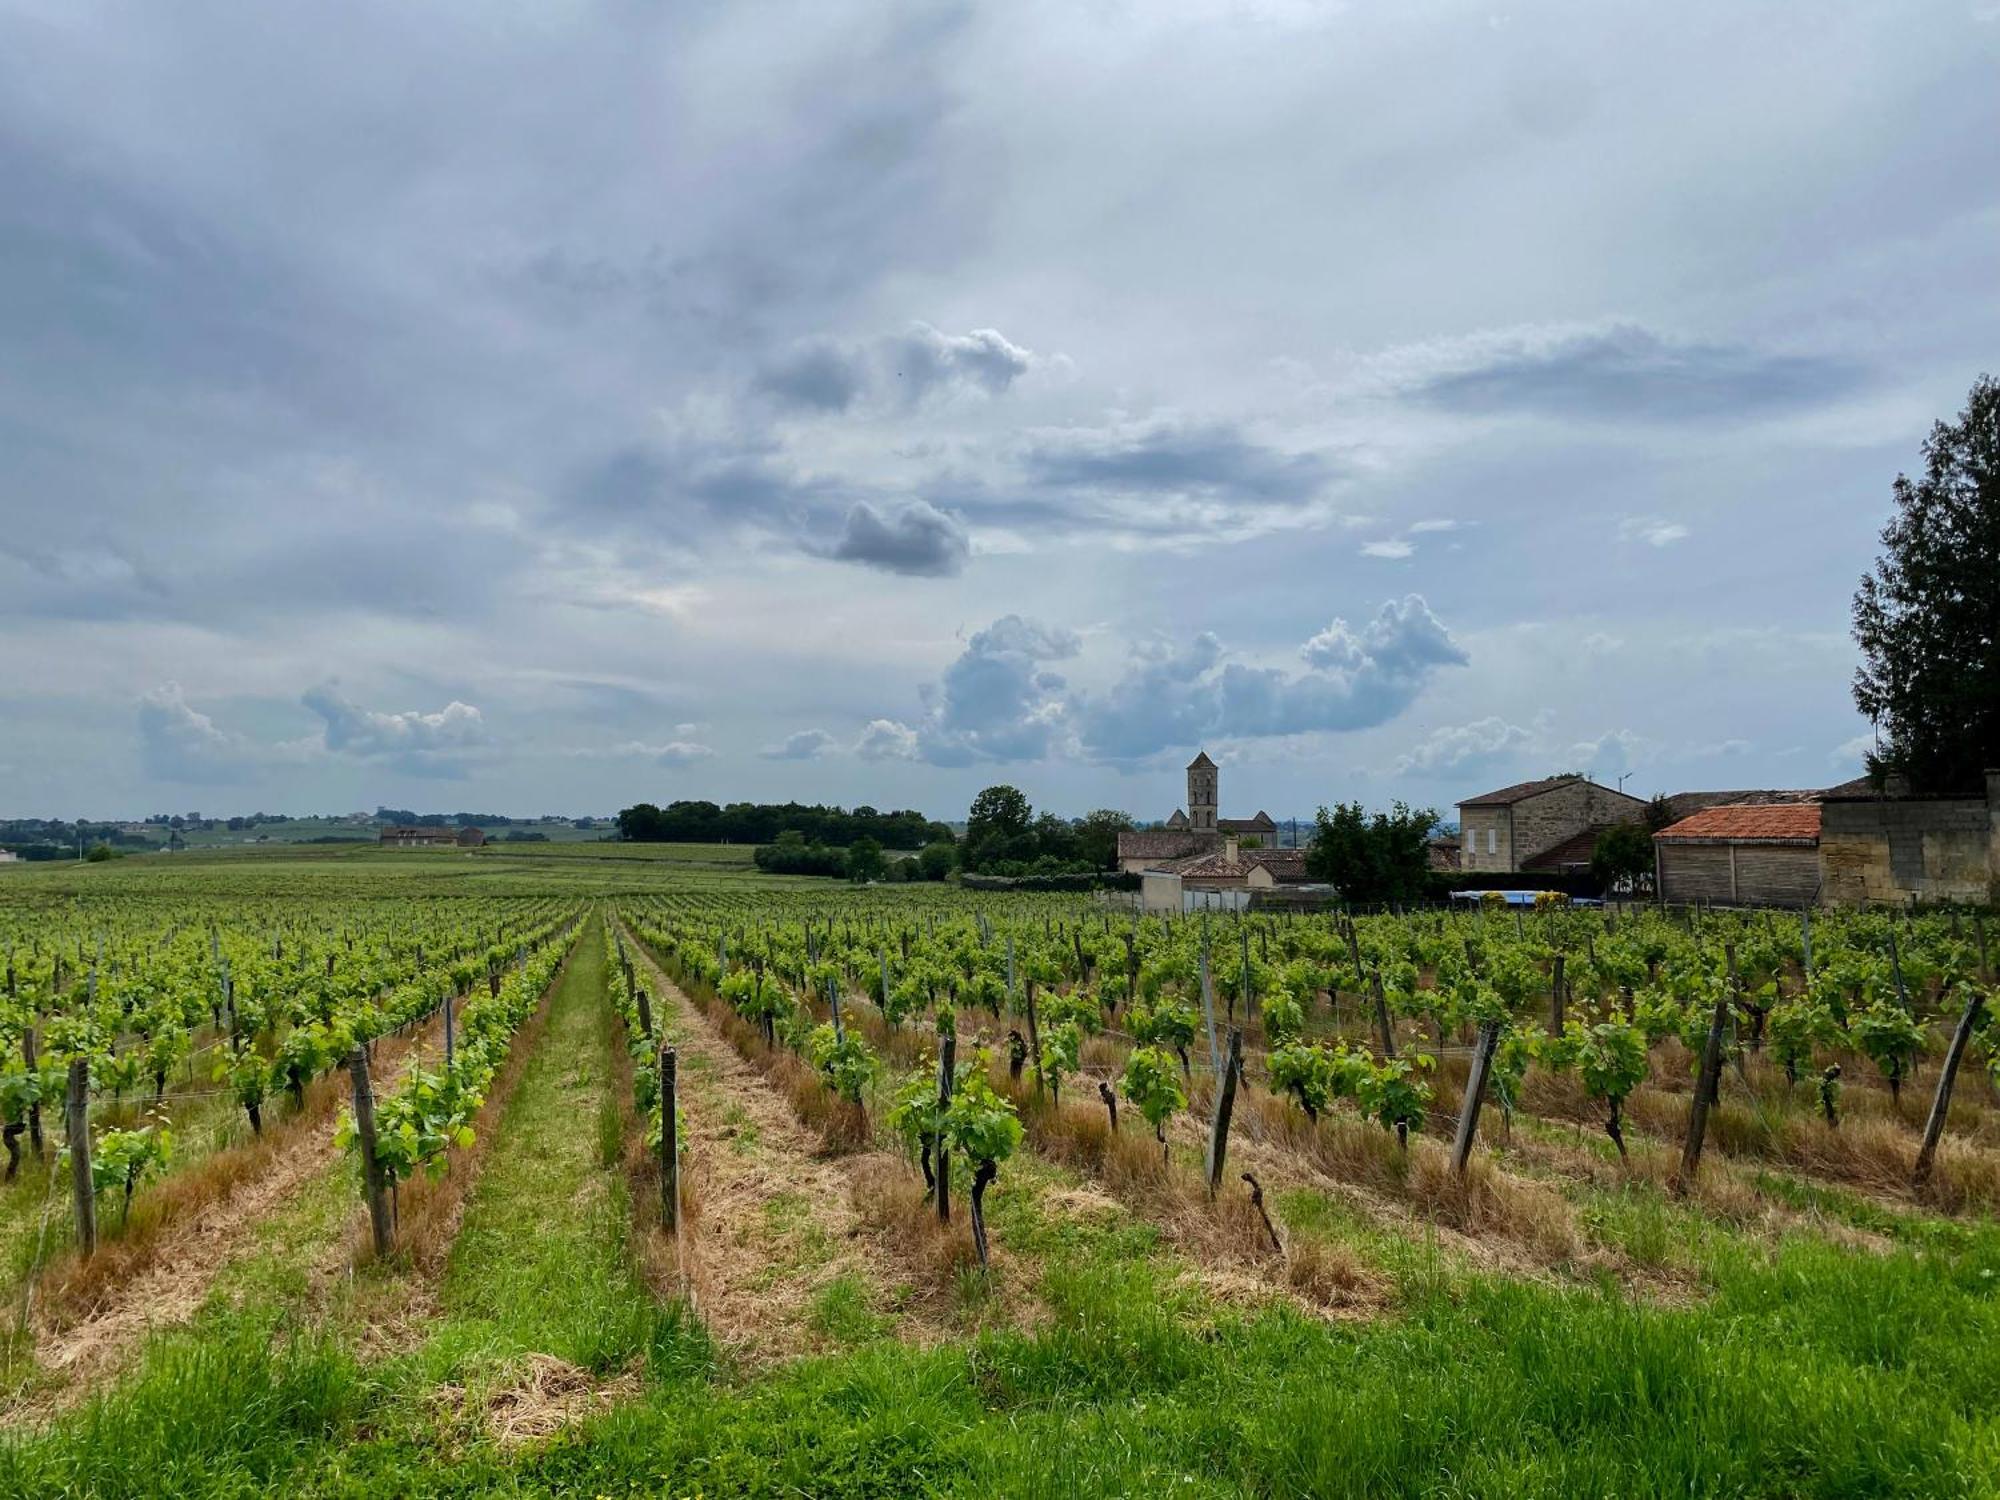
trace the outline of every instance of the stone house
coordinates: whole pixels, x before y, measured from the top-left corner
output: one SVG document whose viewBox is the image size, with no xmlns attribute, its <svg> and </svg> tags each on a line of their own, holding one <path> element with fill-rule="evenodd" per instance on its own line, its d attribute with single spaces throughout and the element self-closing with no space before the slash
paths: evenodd
<svg viewBox="0 0 2000 1500">
<path fill-rule="evenodd" d="M 381 830 L 377 843 L 382 847 L 405 848 L 432 848 L 455 847 L 458 841 L 454 830 L 440 827 L 388 826 Z"/>
<path fill-rule="evenodd" d="M 1641 799 L 1599 784 L 1582 775 L 1570 774 L 1515 784 L 1459 803 L 1461 848 L 1460 867 L 1463 871 L 1505 873 L 1534 870 L 1537 860 L 1558 854 L 1564 848 L 1579 852 L 1607 827 L 1642 821 L 1647 804 Z M 1580 860 L 1587 866 L 1590 855 L 1583 853 Z"/>
<path fill-rule="evenodd" d="M 1654 834 L 1657 891 L 1663 902 L 1709 901 L 1735 905 L 1803 906 L 1817 901 L 1820 891 L 1821 806 L 1812 802 L 1777 802 L 1758 805 L 1723 805 L 1704 808 Z"/>
</svg>

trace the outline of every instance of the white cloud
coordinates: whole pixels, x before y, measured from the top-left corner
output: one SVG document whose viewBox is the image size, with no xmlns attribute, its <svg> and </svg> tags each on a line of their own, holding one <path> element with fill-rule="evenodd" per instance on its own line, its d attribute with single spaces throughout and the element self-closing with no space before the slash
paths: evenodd
<svg viewBox="0 0 2000 1500">
<path fill-rule="evenodd" d="M 1507 759 L 1534 740 L 1531 731 L 1494 715 L 1464 725 L 1440 728 L 1399 758 L 1396 764 L 1397 773 L 1430 777 L 1496 764 Z"/>
<path fill-rule="evenodd" d="M 226 784 L 252 777 L 262 768 L 263 756 L 260 748 L 241 734 L 218 727 L 210 716 L 195 709 L 187 702 L 179 682 L 169 682 L 145 694 L 140 701 L 138 717 L 142 757 L 150 773 L 166 781 L 194 784 Z"/>
<path fill-rule="evenodd" d="M 1618 527 L 1619 540 L 1626 542 L 1639 542 L 1654 548 L 1663 548 L 1685 539 L 1690 535 L 1690 530 L 1685 524 L 1657 516 L 1639 516 L 1622 518 Z"/>
<path fill-rule="evenodd" d="M 914 729 L 898 721 L 880 718 L 868 722 L 853 749 L 857 757 L 869 761 L 914 759 L 918 752 L 918 734 Z"/>
<path fill-rule="evenodd" d="M 456 699 L 438 711 L 386 712 L 366 709 L 345 698 L 333 682 L 308 690 L 299 701 L 323 720 L 322 745 L 327 754 L 365 762 L 386 764 L 415 776 L 460 777 L 487 752 L 491 744 L 480 709 Z"/>
<path fill-rule="evenodd" d="M 1587 773 L 1600 781 L 1611 780 L 1649 759 L 1654 747 L 1650 742 L 1628 729 L 1618 729 L 1572 745 L 1568 752 L 1573 768 Z"/>
<path fill-rule="evenodd" d="M 1359 549 L 1362 555 L 1373 558 L 1392 560 L 1406 559 L 1413 555 L 1415 549 L 1410 542 L 1400 539 L 1383 539 L 1366 543 Z"/>
</svg>

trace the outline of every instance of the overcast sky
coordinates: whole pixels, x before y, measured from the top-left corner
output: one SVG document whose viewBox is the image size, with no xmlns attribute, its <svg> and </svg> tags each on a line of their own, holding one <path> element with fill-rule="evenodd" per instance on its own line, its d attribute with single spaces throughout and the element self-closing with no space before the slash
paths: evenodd
<svg viewBox="0 0 2000 1500">
<path fill-rule="evenodd" d="M 416 807 L 585 812 L 689 796 L 865 802 L 958 817 L 979 786 L 1011 780 L 1042 807 L 1170 812 L 1197 745 L 1222 762 L 1224 813 L 1305 813 L 1324 800 L 1450 802 L 1507 781 L 1574 768 L 1640 791 L 1829 784 L 1859 769 L 1846 610 L 1902 470 L 2000 349 L 2000 3 L 1412 3 L 574 4 L 0 3 L 0 816 Z"/>
</svg>

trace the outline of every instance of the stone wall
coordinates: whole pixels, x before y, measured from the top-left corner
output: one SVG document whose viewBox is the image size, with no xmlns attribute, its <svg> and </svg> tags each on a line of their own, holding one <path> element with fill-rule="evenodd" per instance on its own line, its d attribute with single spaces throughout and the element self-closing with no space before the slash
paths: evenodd
<svg viewBox="0 0 2000 1500">
<path fill-rule="evenodd" d="M 1823 804 L 1821 841 L 1822 899 L 1829 904 L 1936 902 L 1991 903 L 2000 898 L 2000 771 L 1988 771 L 1986 798 L 1912 798 L 1832 799 Z"/>
<path fill-rule="evenodd" d="M 1644 802 L 1580 777 L 1507 807 L 1461 807 L 1462 838 L 1461 869 L 1474 872 L 1517 871 L 1523 862 L 1592 827 L 1642 819 Z M 1496 852 L 1487 853 L 1487 832 L 1490 828 L 1495 834 Z"/>
</svg>

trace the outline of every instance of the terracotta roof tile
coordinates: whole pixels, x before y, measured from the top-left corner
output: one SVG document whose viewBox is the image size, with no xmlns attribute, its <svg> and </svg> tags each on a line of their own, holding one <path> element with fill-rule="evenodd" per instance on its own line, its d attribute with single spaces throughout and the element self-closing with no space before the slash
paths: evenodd
<svg viewBox="0 0 2000 1500">
<path fill-rule="evenodd" d="M 1706 808 L 1654 835 L 1657 840 L 1669 842 L 1768 842 L 1817 843 L 1820 833 L 1820 809 L 1817 803 L 1791 803 L 1785 804 L 1735 805 Z"/>
</svg>

